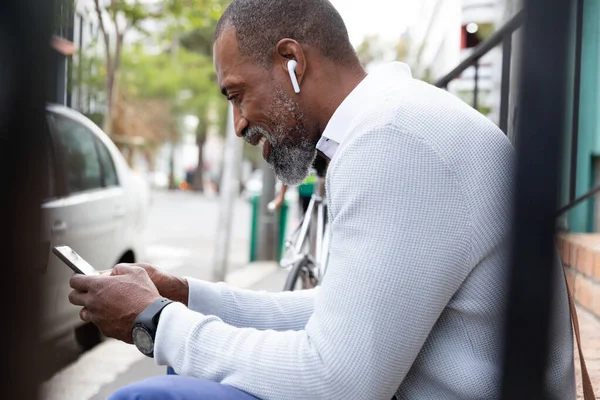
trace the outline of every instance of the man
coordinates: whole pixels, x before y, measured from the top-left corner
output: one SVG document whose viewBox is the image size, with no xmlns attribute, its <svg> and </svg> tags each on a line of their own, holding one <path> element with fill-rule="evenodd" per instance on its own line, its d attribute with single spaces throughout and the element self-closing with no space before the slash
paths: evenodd
<svg viewBox="0 0 600 400">
<path fill-rule="evenodd" d="M 453 96 L 412 78 L 408 67 L 399 63 L 387 65 L 367 76 L 351 46 L 341 17 L 327 0 L 234 0 L 219 22 L 214 43 L 214 64 L 223 94 L 233 103 L 236 133 L 254 145 L 263 142 L 263 154 L 283 182 L 292 185 L 303 180 L 318 151 L 330 160 L 327 179 L 331 244 L 328 272 L 319 289 L 273 294 L 241 290 L 222 284 L 174 277 L 147 266 L 117 266 L 110 276 L 72 278 L 71 302 L 83 306 L 81 319 L 94 322 L 107 335 L 136 345 L 160 365 L 171 365 L 180 376 L 156 377 L 117 391 L 112 399 L 412 399 L 490 399 L 499 397 L 502 350 L 503 315 L 506 309 L 509 227 L 514 152 L 508 140 L 495 125 Z M 546 377 L 548 392 L 557 399 L 575 399 L 571 332 L 564 280 L 557 265 L 557 298 L 554 304 L 549 367 Z"/>
</svg>

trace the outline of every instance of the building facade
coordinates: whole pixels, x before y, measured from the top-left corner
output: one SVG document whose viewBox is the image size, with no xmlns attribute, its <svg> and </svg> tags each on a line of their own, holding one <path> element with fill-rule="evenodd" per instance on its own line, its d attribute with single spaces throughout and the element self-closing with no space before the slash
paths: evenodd
<svg viewBox="0 0 600 400">
<path fill-rule="evenodd" d="M 90 84 L 90 78 L 99 75 L 98 62 L 103 57 L 99 42 L 99 29 L 95 14 L 92 10 L 93 2 L 89 0 L 60 0 L 56 2 L 54 35 L 52 45 L 52 59 L 49 82 L 48 97 L 49 102 L 60 104 L 73 108 L 85 114 L 92 114 L 101 110 L 98 92 Z"/>
</svg>

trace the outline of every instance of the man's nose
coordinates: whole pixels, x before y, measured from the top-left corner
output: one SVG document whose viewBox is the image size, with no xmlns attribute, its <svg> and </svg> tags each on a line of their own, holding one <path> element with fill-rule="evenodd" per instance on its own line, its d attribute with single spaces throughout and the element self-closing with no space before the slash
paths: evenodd
<svg viewBox="0 0 600 400">
<path fill-rule="evenodd" d="M 244 116 L 242 116 L 240 111 L 236 108 L 234 108 L 233 114 L 234 122 L 234 126 L 235 132 L 238 137 L 243 137 L 243 133 L 244 131 L 248 126 L 248 122 Z"/>
</svg>

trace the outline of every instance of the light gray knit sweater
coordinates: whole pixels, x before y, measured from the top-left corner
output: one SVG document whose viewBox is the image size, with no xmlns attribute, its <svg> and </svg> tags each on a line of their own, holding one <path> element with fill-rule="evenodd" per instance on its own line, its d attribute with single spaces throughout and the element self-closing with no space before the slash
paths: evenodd
<svg viewBox="0 0 600 400">
<path fill-rule="evenodd" d="M 189 309 L 180 303 L 168 306 L 161 315 L 156 342 L 156 361 L 161 365 L 172 365 L 179 374 L 205 378 L 236 387 L 262 399 L 392 399 L 493 399 L 498 397 L 502 350 L 502 335 L 509 259 L 506 243 L 509 230 L 512 176 L 515 164 L 513 147 L 495 125 L 453 96 L 419 81 L 396 74 L 398 66 L 391 65 L 369 76 L 360 86 L 365 98 L 353 121 L 348 121 L 348 130 L 329 167 L 327 184 L 332 235 L 330 261 L 324 283 L 316 290 L 273 294 L 240 290 L 227 285 L 190 280 Z M 547 373 L 548 390 L 555 399 L 575 399 L 571 327 L 563 277 L 556 264 L 558 294 L 553 313 L 551 368 Z"/>
</svg>

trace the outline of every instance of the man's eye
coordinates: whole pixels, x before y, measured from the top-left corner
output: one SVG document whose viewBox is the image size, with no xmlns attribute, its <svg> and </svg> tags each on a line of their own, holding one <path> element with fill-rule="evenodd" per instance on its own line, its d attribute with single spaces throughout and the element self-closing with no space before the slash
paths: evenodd
<svg viewBox="0 0 600 400">
<path fill-rule="evenodd" d="M 236 100 L 238 97 L 238 95 L 230 95 L 232 96 L 228 96 L 227 99 L 228 101 L 232 101 L 232 102 Z"/>
</svg>

